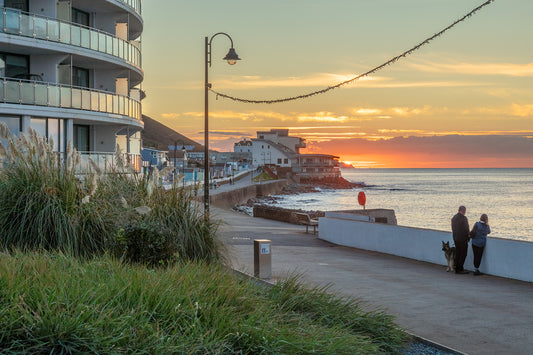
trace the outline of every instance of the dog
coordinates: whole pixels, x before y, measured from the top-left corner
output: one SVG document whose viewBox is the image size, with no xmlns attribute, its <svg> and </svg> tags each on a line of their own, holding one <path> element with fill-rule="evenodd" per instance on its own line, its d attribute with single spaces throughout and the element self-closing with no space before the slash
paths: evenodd
<svg viewBox="0 0 533 355">
<path fill-rule="evenodd" d="M 450 247 L 450 243 L 442 241 L 442 250 L 447 261 L 447 267 L 446 271 L 448 272 L 450 271 L 454 271 L 455 267 L 454 263 L 456 254 L 456 250 L 455 246 Z"/>
</svg>

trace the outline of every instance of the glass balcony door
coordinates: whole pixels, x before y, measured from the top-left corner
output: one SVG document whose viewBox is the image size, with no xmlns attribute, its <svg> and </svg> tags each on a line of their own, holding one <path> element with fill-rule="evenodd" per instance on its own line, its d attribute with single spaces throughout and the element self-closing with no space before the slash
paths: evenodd
<svg viewBox="0 0 533 355">
<path fill-rule="evenodd" d="M 73 144 L 76 149 L 81 152 L 86 152 L 90 151 L 90 126 L 86 125 L 73 125 Z"/>
</svg>

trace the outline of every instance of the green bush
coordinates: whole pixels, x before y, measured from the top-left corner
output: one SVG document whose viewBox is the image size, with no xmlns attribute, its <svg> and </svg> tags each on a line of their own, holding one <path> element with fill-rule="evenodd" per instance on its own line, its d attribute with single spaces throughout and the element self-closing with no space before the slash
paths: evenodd
<svg viewBox="0 0 533 355">
<path fill-rule="evenodd" d="M 222 244 L 216 235 L 218 225 L 205 217 L 201 204 L 198 204 L 194 197 L 194 191 L 178 188 L 175 186 L 168 190 L 161 188 L 155 188 L 147 205 L 153 210 L 145 217 L 152 224 L 160 225 L 167 231 L 181 259 L 192 261 L 202 260 L 212 262 L 221 262 L 225 251 Z"/>
<path fill-rule="evenodd" d="M 172 264 L 178 260 L 177 248 L 175 242 L 171 237 L 169 233 L 160 226 L 141 221 L 142 222 L 128 224 L 119 232 L 118 243 L 120 252 L 128 262 L 138 263 L 153 267 L 160 266 L 167 266 Z"/>
</svg>

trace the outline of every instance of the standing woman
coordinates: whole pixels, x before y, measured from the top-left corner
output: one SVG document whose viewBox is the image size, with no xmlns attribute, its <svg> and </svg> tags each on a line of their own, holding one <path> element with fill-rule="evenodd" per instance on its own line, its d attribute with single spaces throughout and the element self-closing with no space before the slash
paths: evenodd
<svg viewBox="0 0 533 355">
<path fill-rule="evenodd" d="M 473 255 L 474 253 L 474 264 L 475 270 L 474 275 L 483 275 L 479 270 L 479 268 L 484 250 L 486 243 L 487 235 L 491 233 L 490 227 L 488 223 L 488 216 L 485 214 L 481 214 L 480 221 L 476 222 L 471 232 Z"/>
</svg>

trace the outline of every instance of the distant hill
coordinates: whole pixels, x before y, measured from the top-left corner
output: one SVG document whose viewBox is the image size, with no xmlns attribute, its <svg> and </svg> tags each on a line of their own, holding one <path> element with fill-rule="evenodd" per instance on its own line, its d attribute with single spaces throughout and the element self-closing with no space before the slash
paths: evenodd
<svg viewBox="0 0 533 355">
<path fill-rule="evenodd" d="M 144 129 L 141 134 L 143 142 L 143 147 L 150 148 L 154 148 L 158 150 L 167 151 L 169 145 L 190 145 L 195 146 L 194 151 L 203 151 L 204 146 L 171 129 L 163 124 L 147 116 L 143 115 Z"/>
</svg>

